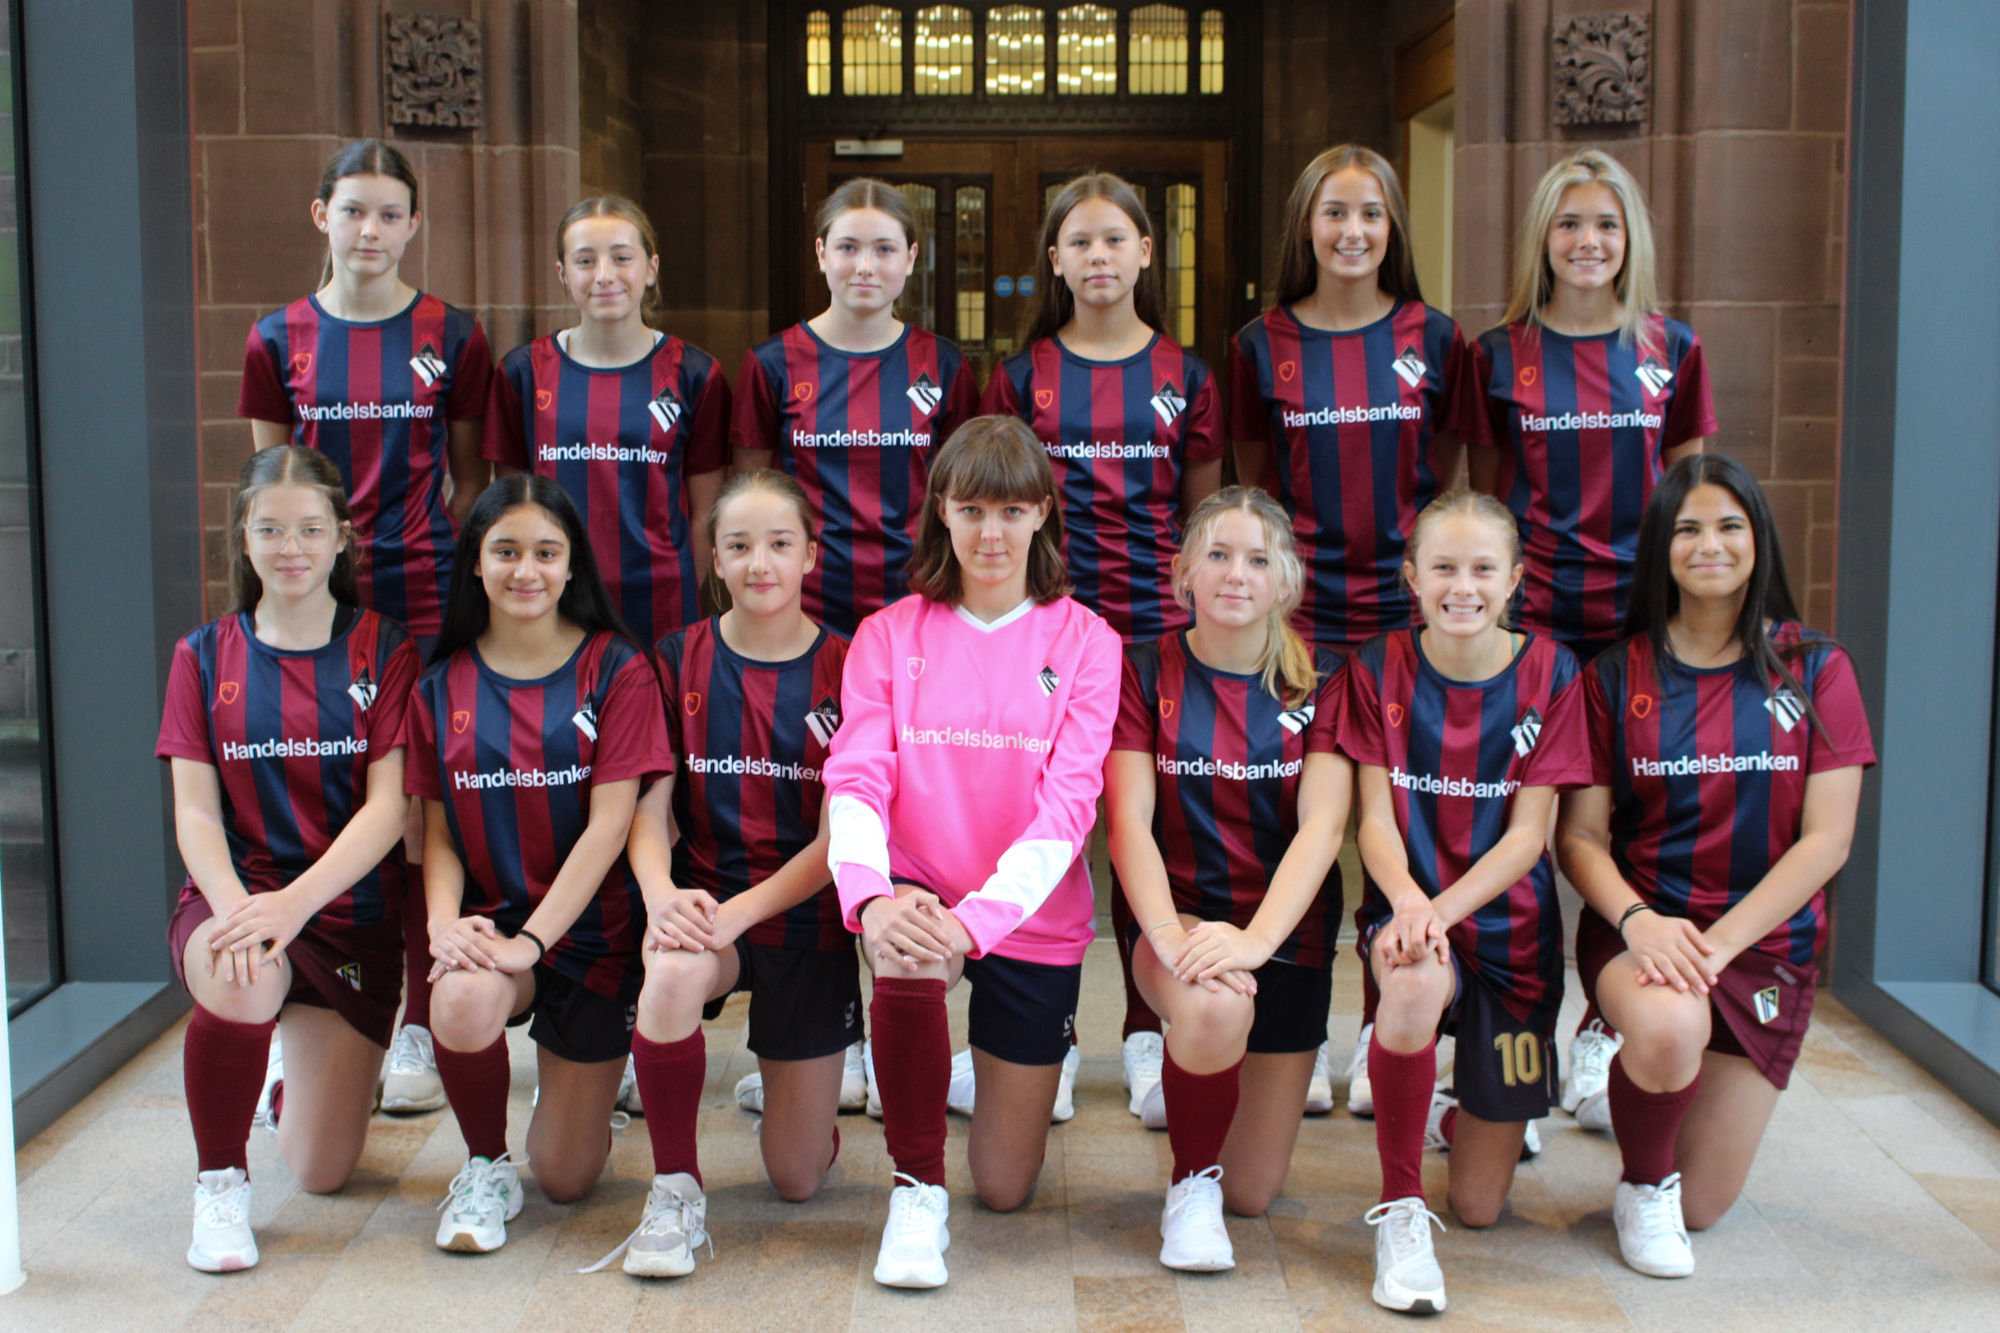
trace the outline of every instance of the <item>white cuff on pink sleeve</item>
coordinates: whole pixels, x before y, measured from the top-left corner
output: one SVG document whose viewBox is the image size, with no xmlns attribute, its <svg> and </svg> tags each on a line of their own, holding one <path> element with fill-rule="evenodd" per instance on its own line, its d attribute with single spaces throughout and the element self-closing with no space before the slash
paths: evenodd
<svg viewBox="0 0 2000 1333">
<path fill-rule="evenodd" d="M 850 931 L 858 934 L 863 930 L 859 914 L 866 903 L 879 896 L 894 896 L 893 886 L 887 878 L 871 867 L 859 863 L 851 862 L 835 866 L 834 877 L 844 922 Z"/>
</svg>

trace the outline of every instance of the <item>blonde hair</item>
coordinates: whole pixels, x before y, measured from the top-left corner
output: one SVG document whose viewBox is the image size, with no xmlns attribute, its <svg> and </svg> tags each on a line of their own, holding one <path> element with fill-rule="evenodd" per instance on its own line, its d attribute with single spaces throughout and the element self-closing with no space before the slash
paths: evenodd
<svg viewBox="0 0 2000 1333">
<path fill-rule="evenodd" d="M 1277 596 L 1267 616 L 1267 641 L 1257 667 L 1264 688 L 1288 708 L 1297 707 L 1312 694 L 1320 679 L 1310 648 L 1288 622 L 1303 598 L 1305 571 L 1297 551 L 1290 520 L 1278 502 L 1260 488 L 1236 485 L 1219 489 L 1200 502 L 1190 516 L 1183 541 L 1172 563 L 1172 590 L 1177 603 L 1193 611 L 1189 586 L 1195 566 L 1205 553 L 1223 517 L 1238 511 L 1259 519 L 1264 531 L 1264 546 Z"/>
<path fill-rule="evenodd" d="M 587 218 L 606 217 L 623 220 L 634 227 L 645 255 L 651 260 L 659 254 L 655 230 L 643 209 L 631 200 L 617 195 L 602 195 L 581 200 L 567 211 L 558 224 L 556 250 L 559 263 L 567 264 L 567 233 L 577 223 Z M 647 286 L 641 298 L 641 320 L 649 327 L 660 329 L 665 315 L 665 301 L 658 279 Z"/>
<path fill-rule="evenodd" d="M 1323 151 L 1306 166 L 1296 182 L 1285 207 L 1276 303 L 1289 306 L 1310 297 L 1316 289 L 1320 270 L 1312 239 L 1312 214 L 1326 178 L 1351 168 L 1372 174 L 1380 187 L 1391 224 L 1389 240 L 1377 276 L 1378 289 L 1393 298 L 1421 303 L 1422 299 L 1410 241 L 1407 209 L 1396 171 L 1382 155 L 1360 144 L 1341 144 Z"/>
<path fill-rule="evenodd" d="M 1636 180 L 1618 160 L 1597 149 L 1584 149 L 1559 161 L 1546 172 L 1528 202 L 1516 246 L 1513 278 L 1508 304 L 1500 322 L 1503 326 L 1526 322 L 1541 323 L 1541 312 L 1553 294 L 1554 276 L 1547 257 L 1547 237 L 1565 191 L 1574 186 L 1599 183 L 1613 192 L 1624 215 L 1626 243 L 1623 261 L 1613 285 L 1620 308 L 1620 340 L 1627 345 L 1646 341 L 1648 321 L 1659 309 L 1655 244 L 1650 215 Z"/>
<path fill-rule="evenodd" d="M 1441 494 L 1420 512 L 1413 526 L 1405 548 L 1404 581 L 1409 582 L 1416 569 L 1421 546 L 1438 524 L 1450 518 L 1465 517 L 1487 522 L 1504 533 L 1510 554 L 1510 568 L 1519 568 L 1523 562 L 1523 552 L 1518 524 L 1513 514 L 1498 500 L 1482 492 L 1460 489 Z M 1504 628 L 1512 628 L 1511 614 L 1503 609 L 1498 623 Z"/>
</svg>

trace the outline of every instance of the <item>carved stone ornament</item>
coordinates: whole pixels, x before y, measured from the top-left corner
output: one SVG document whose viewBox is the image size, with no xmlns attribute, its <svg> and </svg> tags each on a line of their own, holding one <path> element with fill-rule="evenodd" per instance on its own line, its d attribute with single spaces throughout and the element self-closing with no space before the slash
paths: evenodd
<svg viewBox="0 0 2000 1333">
<path fill-rule="evenodd" d="M 1576 16 L 1558 25 L 1554 31 L 1551 70 L 1554 124 L 1561 125 L 1619 124 L 1645 121 L 1648 112 L 1650 84 L 1650 32 L 1644 14 L 1614 13 Z"/>
<path fill-rule="evenodd" d="M 482 124 L 483 98 L 482 36 L 479 21 L 468 18 L 390 13 L 386 17 L 385 72 L 389 124 L 450 128 L 476 128 Z"/>
</svg>

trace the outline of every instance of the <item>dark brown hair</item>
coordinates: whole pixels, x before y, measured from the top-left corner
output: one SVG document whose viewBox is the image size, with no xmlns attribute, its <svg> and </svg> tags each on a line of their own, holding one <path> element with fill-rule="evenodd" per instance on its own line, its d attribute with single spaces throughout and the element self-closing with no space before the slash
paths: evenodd
<svg viewBox="0 0 2000 1333">
<path fill-rule="evenodd" d="M 1311 235 L 1312 214 L 1326 178 L 1341 171 L 1355 168 L 1372 174 L 1380 186 L 1391 224 L 1385 255 L 1376 277 L 1379 290 L 1393 298 L 1415 302 L 1423 301 L 1414 265 L 1406 204 L 1394 167 L 1375 150 L 1352 143 L 1328 148 L 1313 159 L 1301 173 L 1286 204 L 1276 302 L 1286 306 L 1311 297 L 1317 286 L 1320 270 Z"/>
<path fill-rule="evenodd" d="M 321 205 L 330 204 L 337 181 L 357 176 L 384 175 L 400 181 L 408 189 L 412 216 L 418 212 L 418 181 L 410 162 L 397 148 L 379 139 L 372 138 L 350 142 L 335 152 L 323 172 L 317 195 Z M 332 258 L 330 252 L 324 257 L 319 287 L 325 287 L 332 279 Z"/>
<path fill-rule="evenodd" d="M 352 531 L 348 501 L 338 469 L 326 453 L 293 445 L 281 445 L 255 452 L 240 471 L 229 519 L 231 614 L 255 612 L 264 589 L 248 555 L 246 530 L 251 507 L 264 489 L 280 484 L 320 490 L 341 533 L 347 537 L 347 545 L 336 555 L 327 585 L 337 601 L 349 605 L 359 605 L 356 572 L 356 535 Z"/>
<path fill-rule="evenodd" d="M 845 212 L 862 209 L 872 209 L 888 215 L 903 228 L 908 244 L 918 243 L 918 229 L 915 216 L 906 197 L 896 188 L 876 178 L 858 177 L 843 183 L 831 192 L 818 208 L 815 218 L 816 236 L 821 240 L 825 239 L 834 223 Z"/>
<path fill-rule="evenodd" d="M 1027 572 L 1028 595 L 1040 606 L 1064 597 L 1071 590 L 1063 559 L 1062 504 L 1045 450 L 1024 422 L 1014 416 L 974 417 L 954 431 L 931 465 L 919 528 L 908 573 L 910 590 L 932 600 L 954 605 L 962 600 L 961 573 L 941 506 L 951 500 L 1011 501 L 1031 505 L 1049 502 L 1049 514 L 1030 545 Z"/>
<path fill-rule="evenodd" d="M 1103 199 L 1128 215 L 1139 235 L 1152 244 L 1156 262 L 1160 257 L 1150 217 L 1134 186 L 1115 174 L 1095 171 L 1072 179 L 1058 191 L 1043 221 L 1038 240 L 1037 263 L 1050 266 L 1037 294 L 1037 304 L 1025 341 L 1031 342 L 1054 335 L 1074 317 L 1075 297 L 1048 255 L 1057 246 L 1064 221 L 1077 206 L 1092 199 Z M 1157 262 L 1140 271 L 1134 293 L 1134 311 L 1147 326 L 1164 333 Z"/>
<path fill-rule="evenodd" d="M 559 263 L 567 263 L 567 232 L 578 222 L 587 218 L 608 217 L 626 221 L 634 227 L 645 255 L 650 259 L 659 255 L 656 234 L 647 214 L 633 201 L 619 195 L 601 195 L 580 200 L 567 211 L 558 224 L 556 251 Z M 657 278 L 645 288 L 641 301 L 641 317 L 646 326 L 661 329 L 665 312 L 664 298 Z"/>
</svg>

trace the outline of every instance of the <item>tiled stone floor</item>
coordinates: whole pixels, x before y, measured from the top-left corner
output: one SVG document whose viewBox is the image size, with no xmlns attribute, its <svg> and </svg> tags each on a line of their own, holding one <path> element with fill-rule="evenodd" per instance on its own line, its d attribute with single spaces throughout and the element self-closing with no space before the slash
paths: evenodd
<svg viewBox="0 0 2000 1333">
<path fill-rule="evenodd" d="M 251 1148 L 262 1265 L 248 1274 L 210 1278 L 184 1266 L 193 1153 L 182 1097 L 177 1027 L 18 1155 L 28 1286 L 0 1300 L 0 1330 L 350 1329 L 381 1333 L 439 1330 L 900 1330 L 1343 1330 L 1403 1326 L 1369 1302 L 1372 1232 L 1360 1221 L 1378 1186 L 1371 1127 L 1339 1113 L 1307 1121 L 1285 1193 L 1266 1218 L 1230 1223 L 1240 1267 L 1228 1275 L 1174 1276 L 1155 1263 L 1167 1144 L 1127 1115 L 1118 1083 L 1116 955 L 1102 942 L 1087 963 L 1077 1118 L 1052 1132 L 1047 1166 L 1031 1206 L 1009 1217 L 976 1206 L 964 1165 L 965 1122 L 953 1118 L 951 1285 L 933 1294 L 883 1290 L 867 1277 L 886 1208 L 888 1169 L 877 1122 L 845 1116 L 843 1157 L 822 1196 L 803 1207 L 779 1202 L 761 1179 L 752 1118 L 735 1109 L 729 1090 L 754 1061 L 742 1047 L 742 999 L 709 1029 L 710 1075 L 701 1133 L 716 1251 L 691 1278 L 671 1283 L 572 1273 L 610 1249 L 635 1222 L 651 1170 L 643 1124 L 619 1132 L 608 1180 L 581 1206 L 552 1206 L 533 1191 L 504 1251 L 487 1258 L 441 1254 L 431 1244 L 435 1207 L 464 1152 L 449 1113 L 376 1122 L 359 1172 L 338 1196 L 299 1193 L 261 1131 Z M 1827 1330 L 2000 1330 L 2000 1133 L 1826 996 L 1740 1204 L 1695 1246 L 1700 1270 L 1690 1281 L 1661 1282 L 1634 1275 L 1619 1262 L 1608 1213 L 1617 1153 L 1558 1112 L 1543 1124 L 1547 1150 L 1518 1173 L 1510 1215 L 1483 1234 L 1454 1226 L 1440 1240 L 1455 1329 Z M 1348 954 L 1337 969 L 1336 1045 L 1353 1041 L 1359 976 Z M 513 1131 L 517 1144 L 528 1122 L 532 1061 L 516 1033 Z M 1426 1180 L 1441 1212 L 1445 1164 L 1433 1157 Z"/>
</svg>

